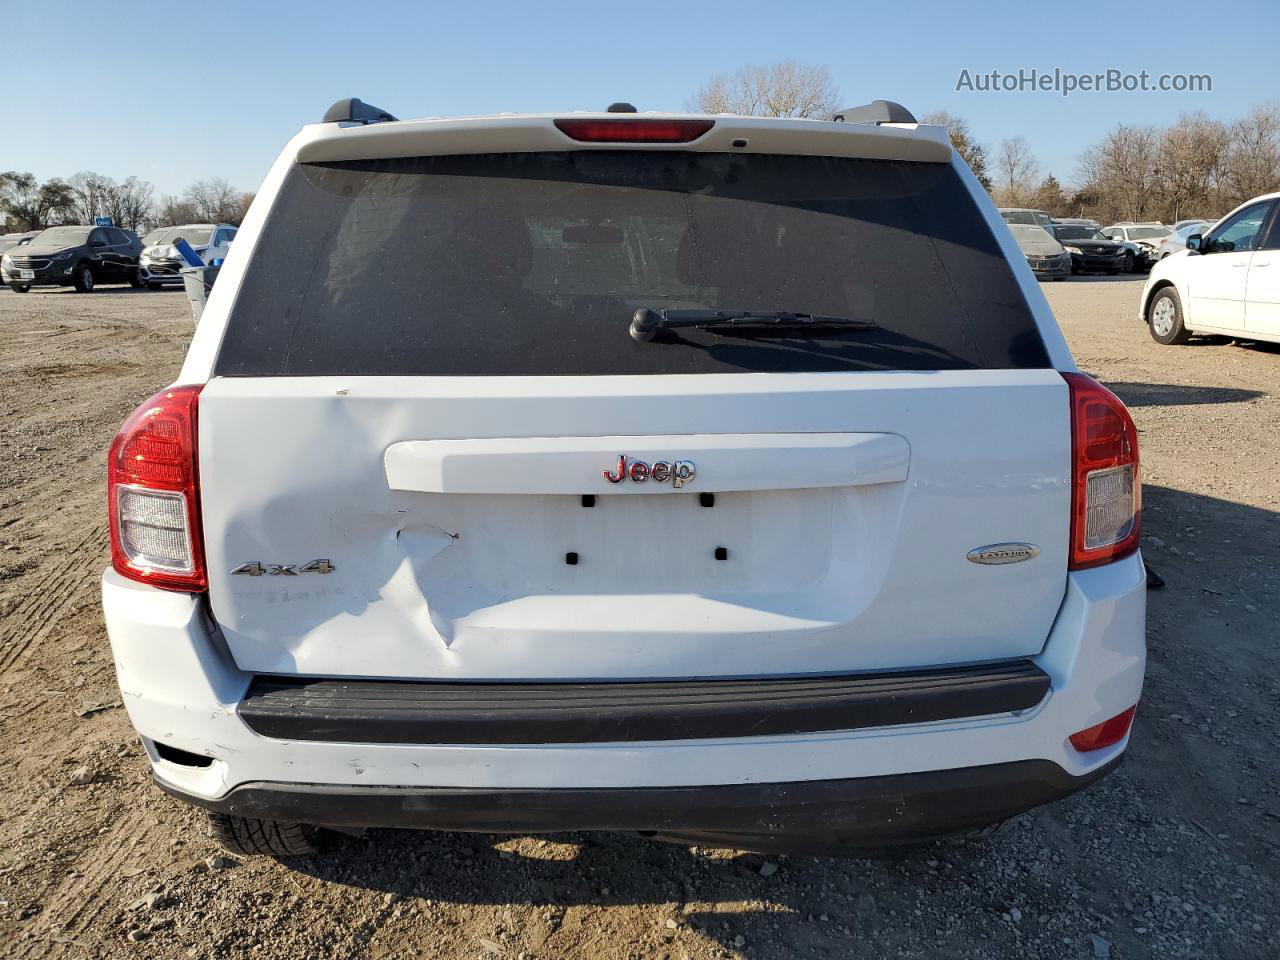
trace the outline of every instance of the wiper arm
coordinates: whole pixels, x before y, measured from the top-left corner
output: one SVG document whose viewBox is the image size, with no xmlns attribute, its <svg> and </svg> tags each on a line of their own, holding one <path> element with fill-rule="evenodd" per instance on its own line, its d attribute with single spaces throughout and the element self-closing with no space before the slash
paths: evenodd
<svg viewBox="0 0 1280 960">
<path fill-rule="evenodd" d="M 813 331 L 836 329 L 861 330 L 877 327 L 874 321 L 799 312 L 773 311 L 677 309 L 654 310 L 642 307 L 635 311 L 630 326 L 630 335 L 637 341 L 652 341 L 662 329 L 695 328 L 745 327 L 762 330 Z"/>
</svg>

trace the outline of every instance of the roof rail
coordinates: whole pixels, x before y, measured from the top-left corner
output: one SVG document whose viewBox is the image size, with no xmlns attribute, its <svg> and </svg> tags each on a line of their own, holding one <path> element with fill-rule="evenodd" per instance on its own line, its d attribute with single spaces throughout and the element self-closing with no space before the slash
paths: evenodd
<svg viewBox="0 0 1280 960">
<path fill-rule="evenodd" d="M 347 98 L 335 102 L 325 113 L 322 122 L 326 123 L 337 122 L 357 122 L 368 124 L 382 122 L 394 121 L 398 119 L 382 109 L 366 103 L 357 98 Z"/>
<path fill-rule="evenodd" d="M 916 117 L 906 108 L 897 102 L 878 99 L 870 103 L 836 111 L 830 119 L 834 122 L 863 123 L 916 123 Z"/>
</svg>

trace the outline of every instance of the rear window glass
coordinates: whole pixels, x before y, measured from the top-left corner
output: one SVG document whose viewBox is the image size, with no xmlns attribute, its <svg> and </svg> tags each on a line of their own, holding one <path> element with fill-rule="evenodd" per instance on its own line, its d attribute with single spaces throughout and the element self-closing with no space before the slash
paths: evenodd
<svg viewBox="0 0 1280 960">
<path fill-rule="evenodd" d="M 1171 231 L 1163 227 L 1140 227 L 1138 228 L 1130 228 L 1128 233 L 1130 240 L 1154 239 L 1166 237 L 1170 235 Z"/>
<path fill-rule="evenodd" d="M 1023 224 L 1034 225 L 1038 223 L 1037 219 L 1032 211 L 1026 210 L 1000 210 L 1001 214 L 1004 220 L 1010 224 Z"/>
<path fill-rule="evenodd" d="M 998 244 L 957 174 L 947 165 L 859 159 L 677 152 L 578 151 L 414 158 L 298 165 L 285 180 L 245 273 L 214 368 L 223 376 L 340 375 L 595 375 L 1045 367 L 1050 364 L 1033 318 Z M 637 342 L 627 333 L 632 314 L 640 307 L 801 312 L 874 321 L 874 328 L 764 335 L 758 330 L 677 329 L 652 342 Z"/>
<path fill-rule="evenodd" d="M 1054 232 L 1059 239 L 1105 239 L 1102 235 L 1095 230 L 1086 226 L 1072 225 L 1062 225 L 1055 227 Z"/>
</svg>

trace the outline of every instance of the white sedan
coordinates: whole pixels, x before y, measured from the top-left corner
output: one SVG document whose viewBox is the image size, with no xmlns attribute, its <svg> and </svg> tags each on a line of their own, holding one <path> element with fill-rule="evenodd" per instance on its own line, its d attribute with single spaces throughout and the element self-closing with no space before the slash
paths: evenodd
<svg viewBox="0 0 1280 960">
<path fill-rule="evenodd" d="M 1194 333 L 1217 334 L 1280 343 L 1280 192 L 1252 199 L 1238 207 L 1203 236 L 1193 234 L 1187 238 L 1188 249 L 1160 261 L 1153 268 L 1144 289 L 1140 306 L 1140 318 L 1147 324 L 1154 339 L 1163 344 L 1184 344 Z"/>
</svg>

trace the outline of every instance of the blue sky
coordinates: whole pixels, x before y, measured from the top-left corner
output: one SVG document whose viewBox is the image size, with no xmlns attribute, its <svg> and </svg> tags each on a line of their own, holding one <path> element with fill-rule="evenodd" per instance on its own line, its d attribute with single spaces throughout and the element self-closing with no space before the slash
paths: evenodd
<svg viewBox="0 0 1280 960">
<path fill-rule="evenodd" d="M 847 105 L 880 97 L 899 100 L 918 113 L 942 108 L 965 118 L 992 153 L 1000 139 L 1020 134 L 1030 141 L 1044 171 L 1073 181 L 1079 151 L 1117 123 L 1165 124 L 1196 108 L 1226 120 L 1279 93 L 1280 3 L 1273 0 L 1059 3 L 927 3 L 893 0 L 872 3 L 653 2 L 610 6 L 596 2 L 484 3 L 219 2 L 187 5 L 198 12 L 179 15 L 180 4 L 151 5 L 110 17 L 60 14 L 79 26 L 50 33 L 49 12 L 36 2 L 1 0 L 0 56 L 9 93 L 0 132 L 0 169 L 28 170 L 43 178 L 89 169 L 118 178 L 134 173 L 168 194 L 209 176 L 223 176 L 241 189 L 254 190 L 288 136 L 343 96 L 358 96 L 402 117 L 597 108 L 623 98 L 645 109 L 681 109 L 707 77 L 750 63 L 795 59 L 828 66 Z M 1055 68 L 1082 73 L 1106 70 L 1212 74 L 1212 93 L 1104 93 L 1084 94 L 956 92 L 959 72 Z"/>
</svg>

